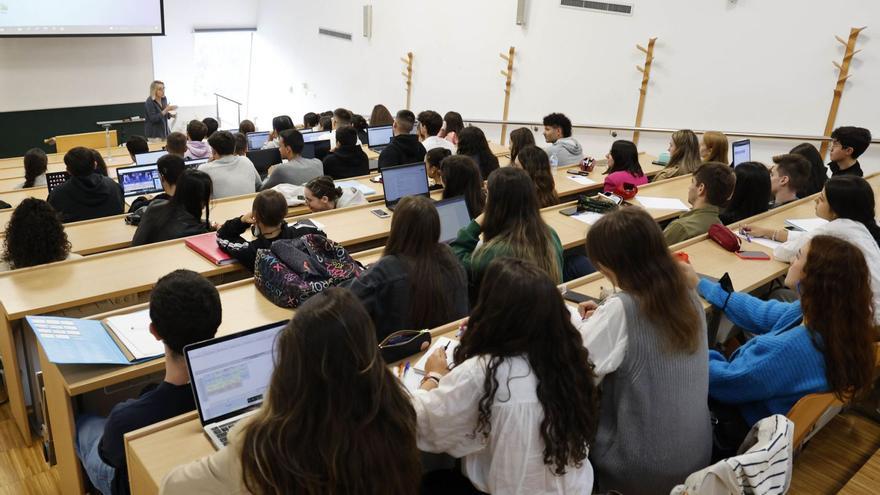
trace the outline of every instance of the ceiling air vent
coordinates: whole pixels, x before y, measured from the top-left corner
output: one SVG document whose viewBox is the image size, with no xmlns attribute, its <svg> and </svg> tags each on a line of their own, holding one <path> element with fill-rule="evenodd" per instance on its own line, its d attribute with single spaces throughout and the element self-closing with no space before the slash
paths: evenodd
<svg viewBox="0 0 880 495">
<path fill-rule="evenodd" d="M 345 33 L 324 28 L 319 28 L 319 35 L 323 35 L 337 38 L 352 41 L 352 33 Z"/>
<path fill-rule="evenodd" d="M 618 3 L 600 2 L 584 0 L 561 0 L 561 5 L 565 7 L 570 7 L 588 10 L 598 12 L 626 15 L 632 15 L 633 7 L 631 4 Z"/>
</svg>

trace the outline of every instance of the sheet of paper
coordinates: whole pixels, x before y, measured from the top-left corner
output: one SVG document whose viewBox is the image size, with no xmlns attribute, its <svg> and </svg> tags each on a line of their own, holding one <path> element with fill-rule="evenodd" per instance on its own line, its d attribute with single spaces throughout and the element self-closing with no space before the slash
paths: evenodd
<svg viewBox="0 0 880 495">
<path fill-rule="evenodd" d="M 358 189 L 366 196 L 372 195 L 376 194 L 376 190 L 356 181 L 349 181 L 341 180 L 339 181 L 335 181 L 336 187 L 353 187 Z"/>
<path fill-rule="evenodd" d="M 577 175 L 567 174 L 568 178 L 573 181 L 586 186 L 597 184 L 597 182 L 587 177 Z"/>
<path fill-rule="evenodd" d="M 414 370 L 420 373 L 425 373 L 425 365 L 429 356 L 439 347 L 449 346 L 446 349 L 447 361 L 450 366 L 453 364 L 453 353 L 460 343 L 456 340 L 452 340 L 445 337 L 440 337 L 434 341 L 429 350 L 417 361 L 413 367 Z"/>
<path fill-rule="evenodd" d="M 39 341 L 49 361 L 59 364 L 130 364 L 123 353 L 108 333 L 100 321 L 46 316 L 27 316 L 26 321 L 33 330 Z"/>
<path fill-rule="evenodd" d="M 802 219 L 791 219 L 785 220 L 785 224 L 793 227 L 800 231 L 810 232 L 824 225 L 829 221 L 819 218 L 804 218 Z"/>
<path fill-rule="evenodd" d="M 690 209 L 686 204 L 677 198 L 654 197 L 638 195 L 635 199 L 643 206 L 647 209 L 669 210 L 686 211 Z"/>
<path fill-rule="evenodd" d="M 750 242 L 757 244 L 773 249 L 781 245 L 782 243 L 768 239 L 764 238 L 752 237 Z M 748 241 L 745 235 L 740 234 L 736 234 L 744 241 Z"/>
<path fill-rule="evenodd" d="M 576 215 L 572 215 L 571 218 L 587 224 L 592 225 L 598 221 L 602 216 L 602 214 L 594 212 L 584 212 Z"/>
<path fill-rule="evenodd" d="M 118 338 L 133 356 L 137 360 L 153 358 L 164 354 L 164 345 L 149 332 L 150 319 L 149 310 L 145 310 L 123 315 L 114 316 L 106 319 L 107 325 L 111 327 Z"/>
</svg>

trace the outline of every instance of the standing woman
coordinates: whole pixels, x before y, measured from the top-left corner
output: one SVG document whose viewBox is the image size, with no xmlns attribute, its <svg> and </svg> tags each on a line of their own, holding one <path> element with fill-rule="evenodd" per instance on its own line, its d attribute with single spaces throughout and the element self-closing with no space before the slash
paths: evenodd
<svg viewBox="0 0 880 495">
<path fill-rule="evenodd" d="M 145 136 L 148 138 L 154 138 L 165 139 L 170 132 L 169 126 L 167 121 L 175 115 L 171 113 L 178 108 L 176 105 L 169 105 L 165 93 L 165 86 L 162 81 L 156 80 L 150 84 L 150 97 L 146 100 L 145 105 L 146 120 L 145 123 Z"/>
</svg>

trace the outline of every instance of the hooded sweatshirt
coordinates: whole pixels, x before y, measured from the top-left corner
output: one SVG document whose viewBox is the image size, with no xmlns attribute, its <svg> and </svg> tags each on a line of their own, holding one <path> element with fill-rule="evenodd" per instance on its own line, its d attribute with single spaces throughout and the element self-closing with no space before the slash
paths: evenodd
<svg viewBox="0 0 880 495">
<path fill-rule="evenodd" d="M 378 164 L 379 168 L 387 167 L 424 161 L 424 157 L 426 152 L 424 147 L 419 141 L 417 136 L 413 134 L 405 134 L 392 137 L 389 144 L 380 154 L 378 160 Z"/>
<path fill-rule="evenodd" d="M 54 189 L 49 195 L 48 202 L 57 211 L 61 213 L 63 223 L 86 220 L 124 213 L 125 204 L 121 186 L 110 178 L 95 173 L 85 176 L 73 176 L 68 181 Z"/>
<path fill-rule="evenodd" d="M 323 173 L 330 176 L 334 179 L 341 179 L 365 175 L 369 175 L 369 160 L 361 146 L 355 145 L 342 145 L 323 159 Z"/>
<path fill-rule="evenodd" d="M 187 141 L 187 151 L 185 152 L 184 159 L 186 160 L 210 158 L 213 155 L 210 147 L 205 141 Z"/>
<path fill-rule="evenodd" d="M 558 166 L 564 166 L 582 163 L 584 157 L 583 150 L 579 142 L 572 137 L 566 137 L 558 140 L 545 149 L 552 162 L 552 156 L 555 154 L 558 160 Z"/>
</svg>

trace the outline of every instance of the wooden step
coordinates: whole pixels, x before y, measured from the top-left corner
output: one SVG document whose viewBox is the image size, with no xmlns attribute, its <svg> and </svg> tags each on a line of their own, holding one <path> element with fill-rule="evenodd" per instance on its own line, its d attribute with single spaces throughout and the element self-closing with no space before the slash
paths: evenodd
<svg viewBox="0 0 880 495">
<path fill-rule="evenodd" d="M 880 450 L 877 450 L 874 454 L 846 484 L 840 492 L 841 495 L 862 495 L 875 494 L 880 492 Z"/>
</svg>

